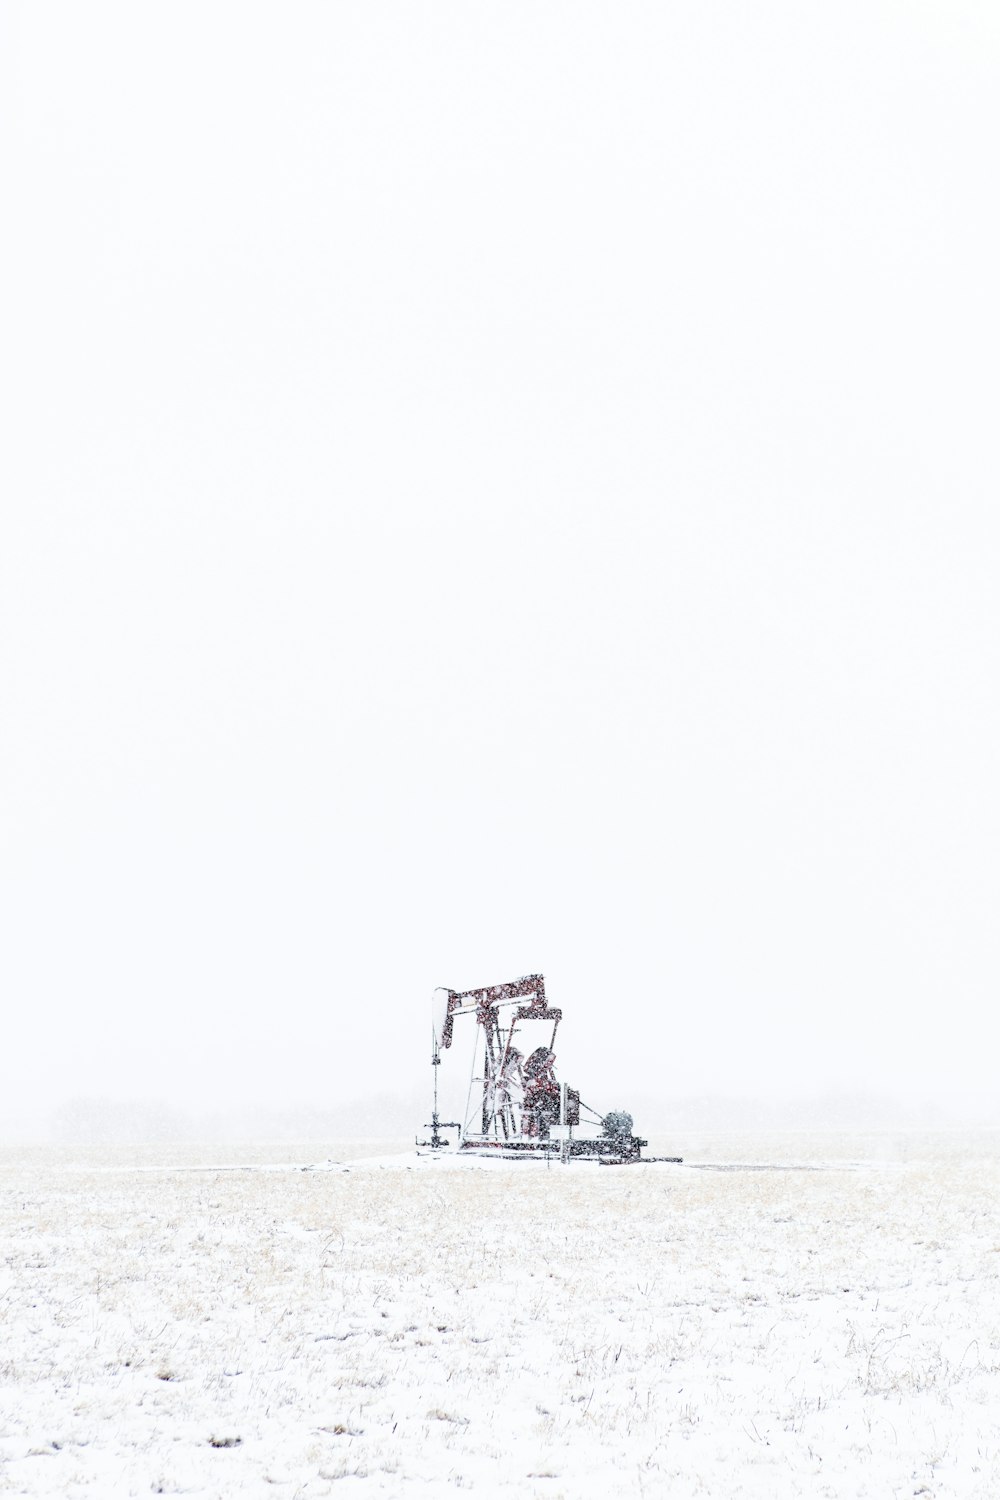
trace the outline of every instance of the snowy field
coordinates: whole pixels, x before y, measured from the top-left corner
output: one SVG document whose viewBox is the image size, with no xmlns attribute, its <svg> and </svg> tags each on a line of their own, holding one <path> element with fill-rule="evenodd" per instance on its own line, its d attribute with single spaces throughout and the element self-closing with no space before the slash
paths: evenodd
<svg viewBox="0 0 1000 1500">
<path fill-rule="evenodd" d="M 1000 1496 L 1000 1137 L 980 1135 L 675 1137 L 651 1145 L 686 1155 L 685 1166 L 612 1167 L 517 1164 L 460 1169 L 379 1148 L 7 1150 L 0 1158 L 0 1493 L 37 1496 L 202 1495 L 480 1495 L 605 1500 L 609 1497 Z"/>
</svg>

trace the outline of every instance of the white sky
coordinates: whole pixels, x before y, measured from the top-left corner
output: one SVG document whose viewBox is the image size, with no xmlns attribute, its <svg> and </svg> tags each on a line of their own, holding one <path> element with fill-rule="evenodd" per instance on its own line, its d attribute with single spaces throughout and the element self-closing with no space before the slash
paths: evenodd
<svg viewBox="0 0 1000 1500">
<path fill-rule="evenodd" d="M 565 1016 L 560 1060 L 589 1098 L 627 1090 L 791 1098 L 840 1087 L 996 1109 L 999 856 L 998 441 L 1000 14 L 992 3 L 526 3 L 54 4 L 2 5 L 4 516 L 0 541 L 3 1105 L 9 1115 L 83 1094 L 166 1099 L 194 1109 L 249 1100 L 320 1105 L 414 1083 L 425 1070 L 430 993 L 542 971 Z"/>
</svg>

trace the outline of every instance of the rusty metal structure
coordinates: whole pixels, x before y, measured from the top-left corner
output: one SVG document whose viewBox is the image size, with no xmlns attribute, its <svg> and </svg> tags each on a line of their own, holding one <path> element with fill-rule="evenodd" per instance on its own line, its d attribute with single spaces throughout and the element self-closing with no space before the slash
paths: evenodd
<svg viewBox="0 0 1000 1500">
<path fill-rule="evenodd" d="M 547 1004 L 543 975 L 531 974 L 505 983 L 463 991 L 439 987 L 432 999 L 432 1059 L 434 1094 L 430 1139 L 416 1142 L 419 1150 L 445 1150 L 521 1159 L 526 1157 L 591 1160 L 614 1166 L 642 1160 L 641 1151 L 649 1143 L 632 1134 L 632 1117 L 623 1111 L 601 1115 L 581 1102 L 580 1092 L 555 1076 L 555 1042 L 563 1011 Z M 456 1024 L 467 1020 L 475 1025 L 475 1034 L 467 1050 L 471 1061 L 463 1120 L 441 1121 L 438 1105 L 438 1075 L 443 1055 L 453 1047 Z M 441 1133 L 446 1130 L 459 1132 L 455 1144 Z"/>
</svg>

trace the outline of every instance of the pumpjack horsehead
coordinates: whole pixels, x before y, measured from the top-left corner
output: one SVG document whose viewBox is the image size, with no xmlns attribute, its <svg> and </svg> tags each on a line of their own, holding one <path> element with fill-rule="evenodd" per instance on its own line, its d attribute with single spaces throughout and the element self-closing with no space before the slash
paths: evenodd
<svg viewBox="0 0 1000 1500">
<path fill-rule="evenodd" d="M 459 992 L 444 987 L 435 990 L 432 1002 L 432 1058 L 434 1093 L 430 1140 L 417 1142 L 418 1149 L 436 1152 L 451 1147 L 441 1130 L 458 1130 L 458 1152 L 523 1159 L 529 1157 L 583 1158 L 609 1165 L 639 1161 L 646 1141 L 632 1135 L 632 1115 L 618 1110 L 602 1116 L 581 1102 L 580 1092 L 555 1077 L 555 1040 L 563 1011 L 547 1005 L 543 975 L 535 974 L 497 985 Z M 476 1025 L 464 1120 L 441 1121 L 438 1108 L 438 1071 L 455 1038 L 455 1024 L 469 1017 Z"/>
</svg>

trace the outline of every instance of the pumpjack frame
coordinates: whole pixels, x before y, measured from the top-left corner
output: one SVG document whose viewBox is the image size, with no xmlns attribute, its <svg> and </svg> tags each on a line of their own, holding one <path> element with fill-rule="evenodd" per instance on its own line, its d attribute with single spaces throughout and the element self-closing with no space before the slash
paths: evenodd
<svg viewBox="0 0 1000 1500">
<path fill-rule="evenodd" d="M 631 1116 L 618 1112 L 602 1116 L 583 1103 L 577 1090 L 554 1079 L 554 1043 L 563 1012 L 547 1003 L 543 974 L 532 974 L 501 984 L 458 992 L 444 986 L 435 991 L 432 1003 L 432 1061 L 434 1092 L 430 1140 L 417 1141 L 418 1151 L 438 1152 L 449 1148 L 460 1153 L 492 1158 L 596 1161 L 603 1165 L 620 1165 L 653 1160 L 679 1162 L 681 1158 L 642 1158 L 647 1141 L 633 1134 Z M 473 1017 L 476 1028 L 464 1121 L 441 1121 L 438 1105 L 438 1074 L 443 1055 L 453 1044 L 455 1023 L 463 1017 Z M 522 1041 L 527 1022 L 551 1024 L 547 1044 L 538 1046 L 527 1059 L 515 1042 Z M 459 1131 L 456 1147 L 440 1133 L 445 1129 Z"/>
</svg>

